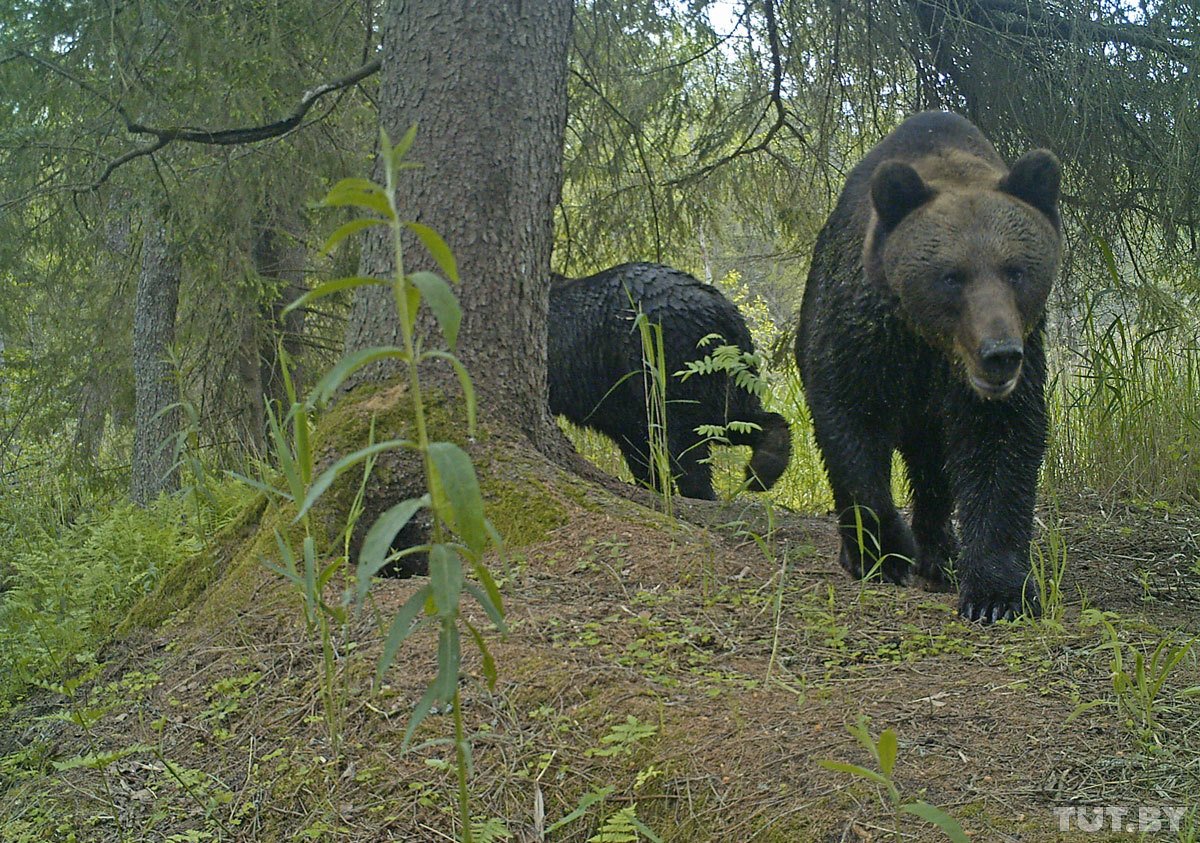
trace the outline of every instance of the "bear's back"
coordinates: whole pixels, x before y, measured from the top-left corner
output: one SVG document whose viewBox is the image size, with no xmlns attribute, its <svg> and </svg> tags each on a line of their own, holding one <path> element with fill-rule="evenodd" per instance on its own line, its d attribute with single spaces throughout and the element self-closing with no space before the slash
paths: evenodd
<svg viewBox="0 0 1200 843">
<path fill-rule="evenodd" d="M 639 310 L 654 324 L 662 324 L 672 338 L 665 343 L 669 365 L 704 355 L 695 348 L 699 340 L 711 333 L 721 333 L 725 343 L 737 345 L 745 350 L 752 350 L 750 335 L 738 310 L 715 288 L 682 271 L 656 264 L 639 262 L 623 264 L 581 279 L 555 278 L 551 290 L 551 337 L 563 340 L 550 350 L 556 356 L 584 343 L 596 343 L 608 348 L 626 350 L 623 359 L 641 361 L 641 340 L 636 321 Z"/>
<path fill-rule="evenodd" d="M 626 377 L 642 371 L 644 353 L 636 316 L 643 312 L 650 323 L 663 325 L 664 368 L 668 377 L 668 391 L 673 400 L 703 388 L 700 379 L 681 380 L 673 376 L 690 361 L 704 357 L 718 344 L 732 344 L 751 352 L 754 345 L 740 312 L 715 288 L 680 270 L 652 263 L 626 263 L 581 279 L 554 278 L 550 296 L 549 363 L 551 410 L 568 416 L 609 401 L 642 403 L 642 377 Z M 699 340 L 713 333 L 721 335 L 722 341 L 700 349 Z M 619 381 L 617 392 L 610 392 Z"/>
</svg>

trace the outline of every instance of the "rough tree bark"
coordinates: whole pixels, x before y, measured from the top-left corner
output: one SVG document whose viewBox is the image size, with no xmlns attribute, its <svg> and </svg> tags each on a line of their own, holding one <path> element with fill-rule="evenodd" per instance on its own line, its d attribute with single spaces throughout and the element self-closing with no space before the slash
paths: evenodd
<svg viewBox="0 0 1200 843">
<path fill-rule="evenodd" d="M 135 388 L 135 431 L 131 476 L 131 498 L 144 506 L 163 492 L 173 492 L 180 487 L 171 444 L 180 427 L 179 410 L 164 410 L 179 400 L 177 385 L 168 357 L 175 337 L 175 325 L 181 270 L 178 248 L 168 237 L 162 208 L 149 208 L 143 221 L 142 260 L 136 291 L 133 342 L 133 361 Z"/>
<path fill-rule="evenodd" d="M 571 0 L 489 3 L 472 0 L 441 0 L 432 3 L 392 2 L 383 19 L 383 64 L 379 95 L 381 123 L 395 141 L 415 122 L 419 127 L 411 157 L 423 168 L 403 173 L 397 195 L 405 214 L 439 230 L 456 255 L 463 282 L 457 292 L 464 311 L 458 354 L 470 371 L 490 418 L 507 420 L 537 445 L 543 443 L 552 428 L 545 402 L 546 323 L 553 209 L 560 191 L 563 134 L 565 130 L 567 59 L 572 10 Z M 356 296 L 347 328 L 347 351 L 397 342 L 398 328 L 387 289 L 372 288 Z M 391 271 L 389 253 L 381 237 L 368 241 L 362 262 L 366 273 L 385 276 Z M 415 242 L 406 251 L 406 269 L 435 269 Z"/>
</svg>

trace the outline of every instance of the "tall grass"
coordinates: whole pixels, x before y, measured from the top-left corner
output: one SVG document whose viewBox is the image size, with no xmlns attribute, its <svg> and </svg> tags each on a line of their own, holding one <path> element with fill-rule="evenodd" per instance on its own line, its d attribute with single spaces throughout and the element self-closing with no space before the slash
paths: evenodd
<svg viewBox="0 0 1200 843">
<path fill-rule="evenodd" d="M 1183 324 L 1153 329 L 1140 328 L 1120 315 L 1102 323 L 1091 313 L 1084 324 L 1079 350 L 1061 351 L 1051 357 L 1053 379 L 1048 398 L 1051 437 L 1046 461 L 1045 484 L 1051 494 L 1075 494 L 1088 489 L 1106 498 L 1140 501 L 1195 500 L 1200 492 L 1200 326 Z"/>
</svg>

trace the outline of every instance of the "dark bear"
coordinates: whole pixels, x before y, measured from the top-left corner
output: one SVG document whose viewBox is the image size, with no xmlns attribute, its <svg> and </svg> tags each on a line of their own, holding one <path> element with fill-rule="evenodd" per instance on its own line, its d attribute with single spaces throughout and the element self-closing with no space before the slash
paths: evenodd
<svg viewBox="0 0 1200 843">
<path fill-rule="evenodd" d="M 802 306 L 796 352 L 817 441 L 835 499 L 842 539 L 841 564 L 858 578 L 877 568 L 887 580 L 903 584 L 914 573 L 927 587 L 946 590 L 957 583 L 960 615 L 984 623 L 1040 610 L 1039 595 L 1030 578 L 1029 550 L 1037 481 L 1045 445 L 1043 311 L 1061 256 L 1061 226 L 1058 209 L 1061 173 L 1058 161 L 1048 150 L 1031 150 L 1008 169 L 987 139 L 968 121 L 954 114 L 929 112 L 912 116 L 884 139 L 851 171 L 837 205 L 817 238 Z M 896 510 L 890 490 L 891 458 L 896 449 L 905 461 L 913 494 L 911 529 Z"/>
<path fill-rule="evenodd" d="M 661 325 L 667 377 L 667 448 L 678 491 L 688 497 L 715 500 L 709 464 L 701 462 L 709 453 L 695 429 L 701 425 L 725 425 L 731 421 L 751 422 L 761 428 L 750 433 L 728 433 L 731 444 L 750 446 L 755 450 L 745 473 L 751 490 L 763 491 L 771 487 L 788 466 L 792 435 L 784 417 L 763 410 L 759 397 L 738 386 L 723 372 L 679 378 L 674 374 L 709 353 L 697 344 L 709 334 L 720 334 L 722 343 L 753 353 L 753 343 L 741 314 L 716 288 L 676 269 L 649 263 L 629 263 L 580 279 L 553 278 L 551 289 L 548 340 L 548 375 L 551 412 L 604 434 L 616 442 L 636 480 L 653 487 L 641 334 L 635 322 L 640 309 L 651 323 Z"/>
</svg>

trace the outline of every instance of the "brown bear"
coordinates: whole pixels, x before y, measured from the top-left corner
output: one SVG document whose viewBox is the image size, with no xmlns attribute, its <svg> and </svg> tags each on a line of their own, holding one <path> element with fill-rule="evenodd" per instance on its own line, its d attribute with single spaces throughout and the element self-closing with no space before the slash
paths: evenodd
<svg viewBox="0 0 1200 843">
<path fill-rule="evenodd" d="M 955 114 L 928 111 L 909 118 L 871 150 L 850 173 L 838 203 L 818 236 L 803 300 L 796 353 L 817 442 L 834 495 L 842 539 L 841 564 L 858 578 L 877 570 L 885 579 L 902 584 L 914 573 L 928 588 L 958 587 L 960 615 L 984 623 L 1040 611 L 1039 594 L 1030 577 L 1029 548 L 1038 475 L 1046 440 L 1043 310 L 1061 258 L 1060 163 L 1049 150 L 1031 150 L 1009 169 L 977 127 Z M 897 449 L 905 461 L 912 490 L 911 529 L 894 506 L 890 488 L 891 459 Z"/>
</svg>

